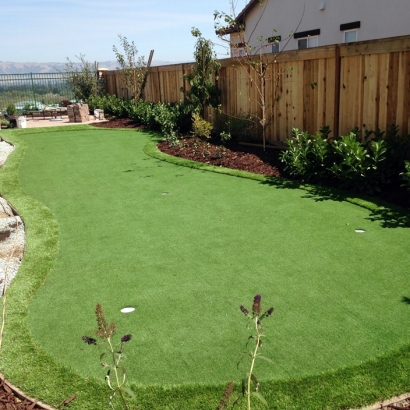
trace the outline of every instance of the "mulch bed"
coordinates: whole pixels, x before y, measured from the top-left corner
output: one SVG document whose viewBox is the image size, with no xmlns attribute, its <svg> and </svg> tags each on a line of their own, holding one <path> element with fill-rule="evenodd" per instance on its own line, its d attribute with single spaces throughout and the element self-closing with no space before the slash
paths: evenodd
<svg viewBox="0 0 410 410">
<path fill-rule="evenodd" d="M 32 399 L 25 397 L 22 393 L 12 389 L 4 379 L 0 378 L 0 410 L 38 410 L 45 409 L 45 407 L 38 405 L 36 401 Z"/>
</svg>

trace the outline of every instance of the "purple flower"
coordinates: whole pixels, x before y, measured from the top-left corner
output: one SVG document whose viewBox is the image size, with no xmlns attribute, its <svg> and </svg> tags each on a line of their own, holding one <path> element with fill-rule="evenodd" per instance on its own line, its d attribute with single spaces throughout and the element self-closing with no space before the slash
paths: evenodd
<svg viewBox="0 0 410 410">
<path fill-rule="evenodd" d="M 96 345 L 97 343 L 96 339 L 91 338 L 86 336 L 83 336 L 82 339 L 84 342 L 90 345 L 92 344 Z"/>
<path fill-rule="evenodd" d="M 122 342 L 124 343 L 129 341 L 130 339 L 131 341 L 132 335 L 130 334 L 126 334 L 128 335 L 124 335 L 121 339 L 121 343 Z"/>
<path fill-rule="evenodd" d="M 253 308 L 252 307 L 253 314 L 259 315 L 261 311 L 261 296 L 262 295 L 258 294 L 254 297 Z"/>
<path fill-rule="evenodd" d="M 249 312 L 243 305 L 240 305 L 240 309 L 244 314 L 246 317 L 249 313 Z"/>
<path fill-rule="evenodd" d="M 270 309 L 268 309 L 267 313 L 266 311 L 266 316 L 269 316 L 273 313 L 274 309 L 272 306 Z"/>
</svg>

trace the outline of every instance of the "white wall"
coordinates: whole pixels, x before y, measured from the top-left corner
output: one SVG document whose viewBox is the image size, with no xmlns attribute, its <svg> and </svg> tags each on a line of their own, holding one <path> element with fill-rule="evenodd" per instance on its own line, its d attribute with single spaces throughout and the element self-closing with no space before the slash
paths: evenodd
<svg viewBox="0 0 410 410">
<path fill-rule="evenodd" d="M 297 41 L 293 37 L 293 32 L 297 32 L 320 29 L 321 33 L 318 37 L 318 46 L 343 43 L 343 33 L 340 29 L 340 25 L 357 21 L 361 21 L 361 26 L 358 30 L 358 41 L 406 35 L 410 35 L 410 0 L 325 0 L 325 10 L 319 10 L 319 5 L 324 0 L 264 0 L 264 6 L 256 5 L 246 17 L 246 30 L 247 42 L 253 47 L 257 47 L 258 43 L 257 39 L 261 36 L 265 39 L 279 34 L 282 38 L 280 49 L 284 47 L 287 36 L 291 38 L 285 50 L 298 49 Z M 257 27 L 249 40 L 250 34 L 256 23 Z M 262 13 L 261 20 L 257 22 Z M 272 30 L 277 29 L 277 34 Z M 242 10 L 236 10 L 237 14 Z M 269 47 L 265 51 L 270 52 Z"/>
</svg>

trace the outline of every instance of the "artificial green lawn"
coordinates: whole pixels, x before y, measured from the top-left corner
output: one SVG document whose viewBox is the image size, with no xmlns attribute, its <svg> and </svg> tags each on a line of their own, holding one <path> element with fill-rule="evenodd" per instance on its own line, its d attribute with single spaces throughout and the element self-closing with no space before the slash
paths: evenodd
<svg viewBox="0 0 410 410">
<path fill-rule="evenodd" d="M 129 332 L 134 336 L 127 346 L 128 359 L 125 363 L 130 384 L 137 387 L 140 408 L 215 408 L 224 383 L 230 379 L 239 380 L 247 368 L 235 368 L 248 335 L 245 318 L 237 308 L 241 303 L 250 308 L 253 295 L 261 293 L 265 309 L 274 305 L 275 313 L 266 322 L 264 353 L 276 364 L 258 363 L 256 372 L 262 379 L 272 408 L 324 408 L 324 401 L 332 408 L 351 406 L 378 399 L 410 387 L 406 377 L 409 333 L 407 329 L 410 307 L 405 301 L 409 296 L 409 229 L 372 212 L 347 201 L 333 200 L 258 177 L 254 180 L 176 166 L 144 154 L 154 151 L 149 134 L 128 130 L 104 130 L 85 127 L 69 127 L 56 129 L 6 132 L 4 138 L 17 142 L 18 147 L 0 174 L 2 192 L 23 215 L 27 228 L 27 251 L 21 271 L 10 289 L 10 337 L 24 331 L 26 343 L 21 349 L 6 341 L 3 359 L 4 373 L 39 397 L 57 403 L 64 399 L 59 389 L 64 385 L 68 395 L 84 391 L 72 408 L 103 408 L 92 403 L 90 389 L 104 390 L 102 384 L 92 380 L 85 383 L 83 378 L 102 378 L 103 374 L 98 361 L 99 347 L 84 345 L 80 336 L 91 336 L 95 327 L 94 309 L 97 302 L 101 302 L 108 319 L 116 322 L 119 336 Z M 40 385 L 31 370 L 15 369 L 12 361 L 27 354 L 39 370 L 43 364 L 33 358 L 35 350 L 46 363 L 52 389 Z M 66 382 L 57 382 L 64 374 L 83 388 L 69 389 Z M 135 312 L 126 315 L 119 313 L 121 308 L 128 305 L 136 307 Z M 386 375 L 386 366 L 393 366 L 392 374 Z M 55 367 L 60 376 L 55 377 L 50 367 Z M 357 228 L 366 230 L 364 234 L 354 233 Z M 43 276 L 47 280 L 37 291 Z"/>
</svg>

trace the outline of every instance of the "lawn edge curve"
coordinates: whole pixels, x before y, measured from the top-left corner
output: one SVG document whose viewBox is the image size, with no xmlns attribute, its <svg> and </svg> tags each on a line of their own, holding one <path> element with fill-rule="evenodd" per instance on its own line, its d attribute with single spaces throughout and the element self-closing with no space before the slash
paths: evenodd
<svg viewBox="0 0 410 410">
<path fill-rule="evenodd" d="M 27 144 L 19 139 L 19 135 L 39 133 L 23 130 L 11 130 L 3 133 L 5 139 L 15 144 L 16 148 L 0 171 L 0 192 L 22 216 L 27 228 L 27 249 L 19 272 L 8 293 L 6 328 L 3 349 L 0 362 L 1 370 L 10 381 L 28 394 L 56 407 L 65 399 L 76 393 L 77 398 L 70 403 L 70 409 L 99 410 L 105 407 L 109 393 L 103 381 L 84 378 L 55 362 L 35 344 L 30 335 L 26 323 L 30 300 L 40 287 L 53 266 L 58 253 L 58 224 L 50 210 L 40 203 L 24 193 L 19 184 L 19 169 Z M 272 381 L 264 382 L 262 388 L 264 397 L 271 404 L 270 408 L 305 409 L 325 409 L 352 408 L 382 400 L 410 390 L 410 379 L 407 374 L 410 367 L 410 344 L 398 350 L 357 366 L 299 379 Z M 223 385 L 161 386 L 141 386 L 131 385 L 136 395 L 136 403 L 139 409 L 206 409 L 215 408 L 223 391 Z M 167 154 L 157 155 L 155 141 L 151 139 L 144 148 L 145 153 L 160 159 L 180 165 L 188 161 L 179 159 L 175 163 Z M 247 178 L 256 175 L 240 171 L 232 172 L 225 168 L 212 167 L 214 172 Z M 270 178 L 256 176 L 251 178 L 263 183 L 276 183 Z M 209 171 L 210 166 L 203 164 L 196 169 Z M 48 129 L 41 132 L 55 132 Z"/>
</svg>

